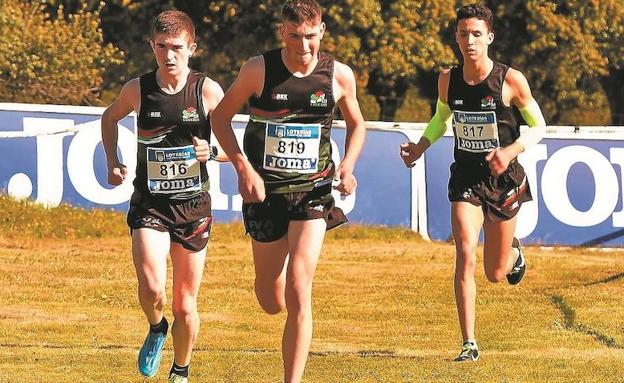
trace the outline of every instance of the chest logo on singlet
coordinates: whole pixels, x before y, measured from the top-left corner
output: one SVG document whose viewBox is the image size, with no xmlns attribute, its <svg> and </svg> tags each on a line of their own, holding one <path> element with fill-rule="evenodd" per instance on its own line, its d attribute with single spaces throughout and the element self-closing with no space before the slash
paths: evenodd
<svg viewBox="0 0 624 383">
<path fill-rule="evenodd" d="M 159 111 L 151 111 L 153 112 L 149 112 L 149 117 L 154 118 L 161 118 L 161 112 Z"/>
<path fill-rule="evenodd" d="M 318 91 L 310 95 L 310 106 L 315 107 L 325 107 L 328 105 L 328 101 L 324 92 L 322 91 Z"/>
<path fill-rule="evenodd" d="M 487 96 L 481 100 L 481 109 L 484 110 L 495 110 L 496 108 L 496 104 L 494 98 L 491 96 Z"/>
<path fill-rule="evenodd" d="M 473 153 L 483 153 L 488 152 L 500 146 L 495 111 L 473 112 L 453 111 L 453 127 L 456 140 L 456 145 L 457 149 Z"/>
<path fill-rule="evenodd" d="M 200 164 L 196 159 L 194 150 L 192 145 L 183 147 L 165 148 L 147 148 L 147 176 L 148 188 L 152 194 L 168 194 L 201 190 L 201 183 Z"/>
<path fill-rule="evenodd" d="M 278 101 L 288 101 L 288 94 L 276 93 L 274 94 L 272 94 L 272 99 Z"/>
<path fill-rule="evenodd" d="M 321 124 L 280 124 L 272 122 L 267 122 L 265 129 L 265 142 L 263 168 L 266 170 L 290 173 L 314 173 L 318 172 L 319 153 L 321 132 Z"/>
<path fill-rule="evenodd" d="M 182 118 L 183 122 L 197 122 L 201 120 L 197 111 L 193 106 L 187 108 L 187 109 L 182 111 Z"/>
</svg>

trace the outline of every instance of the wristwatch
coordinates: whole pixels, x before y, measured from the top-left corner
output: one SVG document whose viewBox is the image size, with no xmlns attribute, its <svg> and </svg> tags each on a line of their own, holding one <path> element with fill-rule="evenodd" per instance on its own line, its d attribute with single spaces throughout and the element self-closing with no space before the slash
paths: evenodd
<svg viewBox="0 0 624 383">
<path fill-rule="evenodd" d="M 209 145 L 209 149 L 210 153 L 209 156 L 209 160 L 216 160 L 216 159 L 218 155 L 218 147 L 213 145 Z"/>
</svg>

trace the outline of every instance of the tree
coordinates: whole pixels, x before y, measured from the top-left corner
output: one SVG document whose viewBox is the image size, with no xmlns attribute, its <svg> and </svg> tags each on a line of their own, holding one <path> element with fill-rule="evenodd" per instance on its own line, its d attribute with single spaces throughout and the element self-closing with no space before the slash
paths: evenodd
<svg viewBox="0 0 624 383">
<path fill-rule="evenodd" d="M 393 2 L 370 0 L 340 0 L 331 2 L 319 1 L 325 10 L 324 19 L 328 27 L 323 43 L 324 49 L 354 69 L 360 97 L 368 102 L 367 92 L 373 96 L 381 108 L 367 108 L 364 112 L 370 119 L 373 110 L 375 119 L 392 120 L 402 102 L 409 87 L 414 84 L 430 86 L 431 80 L 435 75 L 429 74 L 432 70 L 455 60 L 452 50 L 440 40 L 440 33 L 454 16 L 454 5 L 449 2 L 438 3 L 424 0 L 402 0 Z M 278 45 L 277 33 L 282 1 L 272 0 L 261 2 L 249 0 L 227 1 L 222 0 L 205 3 L 178 0 L 173 3 L 177 8 L 190 14 L 196 20 L 200 49 L 200 66 L 224 85 L 230 84 L 240 67 L 246 59 Z"/>
<path fill-rule="evenodd" d="M 45 13 L 41 5 L 17 0 L 0 0 L 0 99 L 4 101 L 38 103 L 79 104 L 97 104 L 102 82 L 102 75 L 107 67 L 121 62 L 122 53 L 110 44 L 103 44 L 102 32 L 99 28 L 99 9 L 89 12 L 82 10 L 53 20 Z M 58 13 L 64 16 L 62 6 Z M 16 33 L 25 30 L 29 33 Z"/>
<path fill-rule="evenodd" d="M 334 2 L 329 6 L 326 19 L 330 31 L 326 47 L 340 59 L 345 61 L 353 67 L 358 75 L 359 81 L 377 101 L 381 108 L 379 119 L 392 121 L 403 102 L 410 85 L 429 98 L 432 79 L 440 68 L 456 61 L 452 49 L 442 41 L 441 36 L 454 16 L 454 5 L 448 1 L 436 2 L 424 0 L 377 1 L 371 0 L 343 0 Z"/>
<path fill-rule="evenodd" d="M 554 1 L 538 0 L 514 1 L 488 1 L 488 6 L 496 12 L 495 29 L 496 37 L 493 50 L 500 60 L 512 65 L 525 73 L 549 124 L 597 124 L 616 123 L 618 116 L 624 116 L 624 79 L 622 71 L 624 4 L 619 0 L 562 0 Z"/>
</svg>

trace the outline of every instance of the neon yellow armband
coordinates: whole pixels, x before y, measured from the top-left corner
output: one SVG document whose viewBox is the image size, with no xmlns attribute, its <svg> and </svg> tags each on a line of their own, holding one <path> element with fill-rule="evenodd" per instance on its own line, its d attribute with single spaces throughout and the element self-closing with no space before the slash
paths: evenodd
<svg viewBox="0 0 624 383">
<path fill-rule="evenodd" d="M 523 132 L 517 140 L 524 148 L 525 150 L 538 143 L 543 137 L 546 131 L 546 123 L 539 106 L 533 98 L 527 105 L 519 109 L 522 116 L 527 123 L 530 129 Z"/>
<path fill-rule="evenodd" d="M 436 112 L 432 118 L 429 122 L 423 134 L 423 137 L 427 138 L 430 142 L 432 144 L 436 141 L 443 136 L 447 128 L 447 125 L 450 119 L 452 114 L 451 110 L 447 104 L 443 102 L 438 98 L 436 105 Z"/>
</svg>

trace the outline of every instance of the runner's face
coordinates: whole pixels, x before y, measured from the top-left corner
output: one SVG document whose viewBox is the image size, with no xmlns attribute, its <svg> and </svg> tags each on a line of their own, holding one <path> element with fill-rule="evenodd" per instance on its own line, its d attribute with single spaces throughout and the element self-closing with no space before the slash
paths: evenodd
<svg viewBox="0 0 624 383">
<path fill-rule="evenodd" d="M 184 69 L 188 67 L 188 62 L 190 57 L 196 48 L 196 43 L 190 43 L 188 35 L 185 31 L 178 35 L 171 35 L 163 33 L 158 33 L 150 40 L 150 44 L 154 53 L 159 69 L 165 73 L 173 75 L 181 73 Z"/>
<path fill-rule="evenodd" d="M 317 55 L 320 47 L 320 43 L 325 30 L 325 24 L 319 20 L 314 21 L 308 21 L 301 24 L 297 24 L 286 20 L 280 27 L 280 34 L 283 42 L 287 60 L 292 63 L 298 65 L 308 65 L 313 62 Z"/>
<path fill-rule="evenodd" d="M 475 18 L 461 19 L 458 23 L 455 37 L 464 60 L 471 60 L 475 61 L 487 55 L 488 48 L 494 38 L 494 34 L 489 31 L 486 21 Z"/>
</svg>

